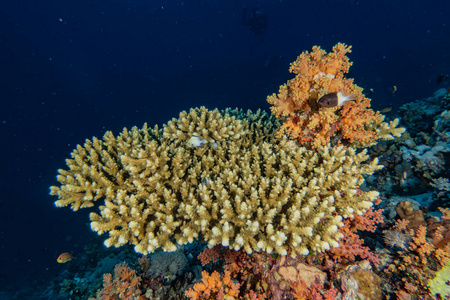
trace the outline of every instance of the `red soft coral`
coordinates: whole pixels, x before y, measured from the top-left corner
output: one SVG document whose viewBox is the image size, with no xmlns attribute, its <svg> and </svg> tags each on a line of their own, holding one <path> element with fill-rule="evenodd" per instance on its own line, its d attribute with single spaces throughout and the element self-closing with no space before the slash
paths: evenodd
<svg viewBox="0 0 450 300">
<path fill-rule="evenodd" d="M 359 230 L 362 231 L 362 230 L 372 232 L 376 231 L 377 224 L 383 223 L 382 209 L 375 210 L 372 206 L 362 215 L 358 215 L 354 218 L 344 220 L 344 226 L 339 229 L 344 236 L 339 242 L 339 247 L 331 248 L 330 252 L 334 254 L 333 258 L 338 261 L 342 261 L 342 259 L 346 259 L 351 262 L 355 262 L 356 256 L 360 256 L 363 259 L 367 259 L 374 264 L 378 264 L 379 260 L 377 256 L 371 252 L 370 248 L 362 245 L 364 241 L 360 238 L 356 232 Z M 376 199 L 374 203 L 378 204 L 382 200 Z M 362 191 L 358 190 L 358 193 L 365 193 Z"/>
</svg>

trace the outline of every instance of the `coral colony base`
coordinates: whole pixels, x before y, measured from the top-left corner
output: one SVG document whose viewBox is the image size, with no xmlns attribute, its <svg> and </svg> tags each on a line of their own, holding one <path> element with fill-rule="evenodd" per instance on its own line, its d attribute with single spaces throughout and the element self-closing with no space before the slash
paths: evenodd
<svg viewBox="0 0 450 300">
<path fill-rule="evenodd" d="M 399 119 L 384 123 L 385 116 L 370 109 L 370 101 L 352 79 L 344 78 L 351 64 L 347 56 L 352 47 L 338 43 L 329 54 L 316 45 L 312 51 L 302 53 L 289 69 L 296 76 L 280 87 L 279 93 L 268 97 L 273 115 L 236 109 L 210 110 L 202 107 L 183 112 L 162 127 L 124 129 L 117 137 L 108 131 L 102 139 L 94 138 L 77 147 L 66 161 L 68 169 L 58 171 L 59 186 L 51 186 L 51 194 L 57 196 L 56 207 L 70 206 L 74 211 L 98 205 L 100 212 L 90 214 L 92 230 L 109 236 L 104 243 L 107 247 L 133 244 L 135 252 L 143 254 L 134 268 L 125 263 L 117 264 L 113 273 L 105 274 L 103 287 L 84 294 L 85 298 L 98 299 L 381 299 L 388 297 L 403 299 L 436 299 L 450 295 L 445 279 L 450 255 L 450 211 L 441 208 L 443 217 L 430 219 L 408 201 L 398 201 L 393 219 L 383 222 L 382 210 L 373 207 L 381 202 L 378 191 L 367 189 L 378 185 L 372 180 L 364 181 L 388 164 L 380 164 L 378 157 L 369 159 L 367 147 L 389 144 L 395 145 L 394 137 L 400 137 L 406 129 L 397 127 Z M 440 178 L 431 182 L 445 194 L 448 179 Z M 409 149 L 411 160 L 418 159 L 421 150 Z M 435 121 L 435 127 L 445 130 L 444 121 Z"/>
</svg>

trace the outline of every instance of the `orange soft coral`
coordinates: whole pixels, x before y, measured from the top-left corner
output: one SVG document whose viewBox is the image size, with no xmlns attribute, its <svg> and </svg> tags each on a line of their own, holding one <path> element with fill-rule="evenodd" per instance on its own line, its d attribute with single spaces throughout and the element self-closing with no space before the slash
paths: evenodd
<svg viewBox="0 0 450 300">
<path fill-rule="evenodd" d="M 119 264 L 115 266 L 114 272 L 114 276 L 109 273 L 104 275 L 104 284 L 103 288 L 97 292 L 97 299 L 107 300 L 120 299 L 130 300 L 137 299 L 142 293 L 139 286 L 142 280 L 140 276 L 137 276 L 136 271 L 128 267 L 128 265 L 124 262 L 123 264 Z"/>
<path fill-rule="evenodd" d="M 279 93 L 269 96 L 267 100 L 272 105 L 271 112 L 284 122 L 276 135 L 280 138 L 285 135 L 289 138 L 295 140 L 300 144 L 314 148 L 330 144 L 333 136 L 339 137 L 331 144 L 336 145 L 344 143 L 358 146 L 373 142 L 378 138 L 372 125 L 382 122 L 384 116 L 370 109 L 370 100 L 362 94 L 362 89 L 353 83 L 353 79 L 344 78 L 344 74 L 347 73 L 352 64 L 346 54 L 351 52 L 351 46 L 339 43 L 333 47 L 332 52 L 328 53 L 319 47 L 314 45 L 312 52 L 306 51 L 299 56 L 296 61 L 291 64 L 290 72 L 297 75 L 279 88 Z M 320 107 L 317 102 L 320 97 L 333 92 L 341 92 L 348 95 L 352 94 L 356 97 L 356 101 L 349 101 L 341 107 Z"/>
<path fill-rule="evenodd" d="M 195 284 L 193 288 L 186 291 L 184 294 L 194 300 L 205 299 L 235 299 L 239 294 L 240 283 L 234 283 L 228 271 L 225 272 L 221 279 L 221 275 L 215 270 L 210 276 L 207 271 L 202 271 L 202 282 Z"/>
</svg>

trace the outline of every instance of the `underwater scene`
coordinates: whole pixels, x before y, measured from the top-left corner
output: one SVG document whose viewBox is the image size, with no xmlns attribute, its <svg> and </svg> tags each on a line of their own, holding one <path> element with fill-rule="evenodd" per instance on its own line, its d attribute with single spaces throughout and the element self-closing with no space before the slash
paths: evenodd
<svg viewBox="0 0 450 300">
<path fill-rule="evenodd" d="M 110 300 L 219 299 L 382 300 L 450 299 L 450 33 L 449 2 L 322 0 L 305 3 L 300 1 L 212 0 L 161 1 L 128 0 L 24 1 L 5 3 L 0 9 L 0 75 L 2 159 L 0 170 L 0 299 Z"/>
</svg>

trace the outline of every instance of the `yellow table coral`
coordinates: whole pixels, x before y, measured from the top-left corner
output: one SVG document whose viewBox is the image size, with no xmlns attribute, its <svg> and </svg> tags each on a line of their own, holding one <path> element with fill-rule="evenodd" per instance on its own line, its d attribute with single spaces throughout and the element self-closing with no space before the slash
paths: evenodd
<svg viewBox="0 0 450 300">
<path fill-rule="evenodd" d="M 368 162 L 366 151 L 358 152 L 353 149 L 322 147 L 315 151 L 299 146 L 286 139 L 274 140 L 273 133 L 279 125 L 275 118 L 259 111 L 255 113 L 236 110 L 211 111 L 201 107 L 180 114 L 179 118 L 171 120 L 162 129 L 149 127 L 125 129 L 117 137 L 108 131 L 102 139 L 94 138 L 77 147 L 66 161 L 68 169 L 59 171 L 57 178 L 61 185 L 51 187 L 51 194 L 58 196 L 56 207 L 70 206 L 74 210 L 99 204 L 100 213 L 90 213 L 91 228 L 100 234 L 109 233 L 104 245 L 117 247 L 127 243 L 134 244 L 137 252 L 148 254 L 160 247 L 166 251 L 174 251 L 180 245 L 202 238 L 210 247 L 220 244 L 236 250 L 276 252 L 282 255 L 306 254 L 310 251 L 319 252 L 337 246 L 342 234 L 337 231 L 343 224 L 341 219 L 364 213 L 378 195 L 375 191 L 357 194 L 356 190 L 364 181 L 363 176 L 381 168 L 375 160 Z M 206 141 L 198 148 L 189 142 L 193 136 Z"/>
</svg>

